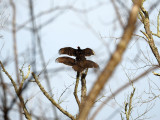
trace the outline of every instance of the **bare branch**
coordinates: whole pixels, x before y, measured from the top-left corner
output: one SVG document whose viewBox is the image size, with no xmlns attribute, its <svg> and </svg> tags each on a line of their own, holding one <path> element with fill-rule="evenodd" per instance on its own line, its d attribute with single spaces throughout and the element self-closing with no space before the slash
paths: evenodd
<svg viewBox="0 0 160 120">
<path fill-rule="evenodd" d="M 125 108 L 126 120 L 129 120 L 131 115 L 132 107 L 132 102 L 133 96 L 135 92 L 135 88 L 133 86 L 133 90 L 131 94 L 130 93 L 129 103 L 127 103 L 129 102 L 125 103 Z"/>
<path fill-rule="evenodd" d="M 22 74 L 22 80 L 19 86 L 19 91 L 21 91 L 25 80 L 29 77 L 30 72 L 30 68 L 31 68 L 29 64 L 28 69 L 28 71 L 26 76 L 24 76 L 24 74 L 21 68 L 20 71 Z"/>
<path fill-rule="evenodd" d="M 5 69 L 1 61 L 0 60 L 0 64 L 4 73 L 6 74 L 11 81 L 14 87 L 15 91 L 19 92 L 18 91 L 18 89 L 16 84 L 14 80 L 13 79 Z"/>
<path fill-rule="evenodd" d="M 85 78 L 87 74 L 88 70 L 87 68 L 86 70 L 83 74 L 82 72 L 81 79 L 81 105 L 83 105 L 84 101 L 85 103 L 86 98 L 86 94 L 87 90 L 86 85 L 86 79 Z M 81 106 L 81 107 L 82 107 L 83 106 Z"/>
<path fill-rule="evenodd" d="M 46 91 L 39 81 L 36 75 L 32 72 L 32 76 L 34 77 L 35 81 L 39 87 L 40 89 L 50 102 L 54 105 L 64 114 L 70 118 L 70 119 L 75 120 L 74 116 L 73 116 L 68 112 L 65 110 L 58 104 L 56 102 Z"/>
<path fill-rule="evenodd" d="M 12 19 L 12 33 L 13 37 L 12 35 L 13 39 L 13 47 L 14 55 L 15 63 L 16 75 L 18 83 L 20 83 L 19 75 L 18 64 L 18 60 L 17 47 L 16 32 L 16 7 L 13 1 L 14 0 L 10 0 L 10 3 L 12 7 L 13 12 Z"/>
<path fill-rule="evenodd" d="M 13 79 L 5 69 L 1 61 L 0 60 L 0 64 L 4 73 L 6 74 L 11 81 L 14 87 L 16 93 L 19 99 L 24 112 L 25 117 L 29 120 L 32 120 L 31 116 L 26 107 L 24 101 L 23 97 L 21 95 L 21 91 L 19 91 L 16 84 Z"/>
<path fill-rule="evenodd" d="M 143 4 L 141 7 L 141 11 L 143 14 L 143 21 L 145 22 L 143 22 L 146 34 L 145 34 L 148 40 L 148 42 L 152 51 L 154 55 L 157 60 L 158 64 L 160 64 L 160 56 L 157 48 L 155 44 L 153 39 L 152 32 L 150 29 L 150 23 L 148 11 L 143 7 Z"/>
<path fill-rule="evenodd" d="M 150 68 L 135 78 L 136 79 L 130 80 L 133 82 L 131 83 L 129 82 L 124 85 L 118 89 L 113 93 L 112 94 L 112 95 L 107 98 L 97 109 L 93 114 L 90 120 L 93 120 L 98 113 L 104 106 L 104 105 L 108 103 L 112 98 L 120 93 L 129 86 L 133 83 L 135 83 L 143 77 L 151 72 L 151 71 L 156 69 L 160 67 L 157 66 L 156 67 Z"/>
<path fill-rule="evenodd" d="M 78 105 L 79 109 L 80 107 L 80 103 L 77 93 L 78 86 L 79 82 L 80 72 L 77 72 L 76 82 L 74 92 L 74 96 Z"/>
</svg>

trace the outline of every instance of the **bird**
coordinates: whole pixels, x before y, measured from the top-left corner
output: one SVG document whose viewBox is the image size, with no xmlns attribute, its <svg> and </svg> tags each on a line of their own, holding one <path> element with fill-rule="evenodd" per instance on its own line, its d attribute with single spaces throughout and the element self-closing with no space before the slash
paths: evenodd
<svg viewBox="0 0 160 120">
<path fill-rule="evenodd" d="M 77 49 L 71 48 L 73 47 L 68 47 L 62 48 L 59 50 L 59 54 L 68 54 L 66 55 L 77 57 L 74 59 L 69 57 L 63 56 L 65 57 L 58 57 L 56 60 L 56 62 L 66 64 L 64 65 L 72 66 L 73 69 L 78 72 L 82 72 L 83 71 L 87 68 L 99 68 L 99 65 L 96 63 L 90 60 L 86 60 L 86 56 L 89 56 L 94 55 L 94 51 L 91 49 L 90 48 L 82 49 L 78 46 Z"/>
<path fill-rule="evenodd" d="M 75 56 L 76 58 L 76 60 L 81 60 L 85 59 L 85 56 L 89 56 L 94 55 L 94 51 L 91 49 L 90 48 L 82 49 L 78 46 L 77 48 L 79 49 L 75 49 L 71 47 L 65 47 L 60 49 L 59 52 L 60 56 L 62 54 L 66 54 L 70 56 Z"/>
<path fill-rule="evenodd" d="M 73 69 L 78 72 L 82 72 L 84 69 L 89 68 L 98 68 L 99 67 L 98 64 L 90 60 L 78 60 L 68 57 L 59 57 L 55 60 L 59 63 L 62 63 L 69 66 L 72 66 Z"/>
</svg>

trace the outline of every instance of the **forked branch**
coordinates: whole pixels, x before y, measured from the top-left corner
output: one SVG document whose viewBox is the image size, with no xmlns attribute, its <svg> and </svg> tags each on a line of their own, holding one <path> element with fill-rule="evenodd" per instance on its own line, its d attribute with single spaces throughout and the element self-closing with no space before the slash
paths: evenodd
<svg viewBox="0 0 160 120">
<path fill-rule="evenodd" d="M 23 85 L 24 80 L 22 80 L 21 84 L 20 82 L 20 87 L 18 88 L 15 82 L 11 76 L 6 70 L 3 65 L 1 61 L 0 60 L 0 64 L 1 66 L 3 71 L 11 81 L 12 84 L 18 97 L 20 101 L 20 103 L 23 109 L 25 117 L 29 120 L 32 120 L 31 116 L 27 109 L 23 98 L 21 94 L 22 93 L 22 89 L 20 89 L 24 86 Z M 24 78 L 27 79 L 28 77 L 28 75 Z M 28 73 L 29 73 L 30 69 L 29 67 Z"/>
<path fill-rule="evenodd" d="M 41 84 L 38 79 L 36 75 L 36 73 L 35 75 L 32 71 L 32 76 L 34 77 L 35 81 L 39 87 L 40 89 L 49 101 L 54 105 L 64 114 L 70 118 L 70 119 L 75 120 L 74 116 L 72 116 L 69 112 L 65 110 L 58 104 L 57 103 L 47 92 Z"/>
</svg>

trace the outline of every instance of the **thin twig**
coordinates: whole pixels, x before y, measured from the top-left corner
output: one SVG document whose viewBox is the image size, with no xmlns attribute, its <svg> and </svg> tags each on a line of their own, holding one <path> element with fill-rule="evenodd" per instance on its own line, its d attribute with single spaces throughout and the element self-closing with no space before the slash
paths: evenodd
<svg viewBox="0 0 160 120">
<path fill-rule="evenodd" d="M 29 77 L 30 71 L 31 66 L 29 64 L 28 69 L 28 71 L 26 76 L 24 76 L 24 74 L 21 68 L 20 71 L 22 74 L 22 80 L 19 86 L 19 91 L 21 91 L 25 80 Z"/>
<path fill-rule="evenodd" d="M 118 19 L 119 22 L 122 28 L 124 28 L 124 26 L 121 16 L 119 12 L 119 10 L 115 2 L 115 0 L 111 0 L 112 3 L 116 12 Z"/>
<path fill-rule="evenodd" d="M 126 83 L 126 84 L 119 88 L 113 93 L 111 93 L 113 94 L 108 97 L 107 98 L 97 109 L 92 115 L 91 119 L 89 120 L 94 120 L 95 117 L 99 112 L 105 105 L 106 104 L 115 96 L 119 94 L 120 93 L 129 86 L 133 83 L 135 83 L 137 82 L 143 77 L 148 74 L 152 71 L 160 67 L 157 66 L 156 67 L 150 68 L 135 78 L 136 79 L 131 80 L 132 82 L 131 84 L 131 82 Z"/>
<path fill-rule="evenodd" d="M 160 38 L 160 27 L 159 29 L 160 25 L 159 27 L 160 22 L 159 24 L 160 20 L 160 17 L 159 19 L 160 15 L 160 10 L 157 17 L 157 34 L 156 34 L 152 32 L 152 34 Z"/>
<path fill-rule="evenodd" d="M 15 90 L 17 93 L 18 89 L 17 86 L 14 80 L 13 79 L 5 69 L 1 61 L 0 60 L 0 64 L 4 73 L 6 74 L 11 81 L 11 83 L 12 83 Z"/>
<path fill-rule="evenodd" d="M 133 90 L 131 94 L 130 93 L 129 103 L 127 103 L 129 102 L 125 103 L 125 108 L 126 120 L 129 120 L 130 118 L 131 113 L 132 109 L 132 100 L 135 92 L 135 88 L 133 86 Z"/>
</svg>

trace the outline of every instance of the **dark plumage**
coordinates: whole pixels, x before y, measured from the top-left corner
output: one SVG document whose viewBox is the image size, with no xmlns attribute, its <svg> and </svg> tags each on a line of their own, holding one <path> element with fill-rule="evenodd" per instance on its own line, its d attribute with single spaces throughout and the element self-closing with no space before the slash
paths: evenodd
<svg viewBox="0 0 160 120">
<path fill-rule="evenodd" d="M 62 48 L 59 50 L 59 54 L 66 54 L 70 56 L 76 56 L 76 49 L 69 47 L 64 47 L 66 48 Z"/>
<path fill-rule="evenodd" d="M 73 59 L 69 57 L 60 57 L 56 59 L 56 62 L 62 63 L 67 65 L 71 66 L 75 65 L 75 59 Z"/>
<path fill-rule="evenodd" d="M 66 48 L 62 48 L 59 50 L 59 54 L 66 54 L 70 56 L 75 56 L 77 60 L 84 60 L 85 58 L 85 56 L 89 56 L 94 55 L 94 51 L 92 49 L 88 48 L 84 49 L 81 49 L 79 46 L 78 49 L 76 49 L 69 47 L 64 47 Z"/>
<path fill-rule="evenodd" d="M 84 57 L 94 55 L 94 51 L 92 49 L 88 48 L 84 49 L 80 49 L 80 47 L 77 48 L 79 49 L 75 49 L 70 47 L 64 47 L 66 48 L 62 48 L 59 50 L 59 54 L 66 54 L 70 56 L 74 56 L 77 58 L 75 59 L 68 57 L 60 57 L 56 59 L 57 62 L 62 63 L 67 65 L 72 66 L 72 67 L 75 71 L 82 72 L 84 69 L 89 68 L 97 68 L 99 67 L 97 63 L 93 62 L 94 61 L 86 60 L 86 58 Z"/>
<path fill-rule="evenodd" d="M 75 66 L 74 64 L 72 68 L 76 71 L 81 72 L 85 69 L 88 68 L 98 68 L 99 67 L 98 64 L 92 61 L 88 60 L 83 60 L 85 61 L 76 61 L 76 62 Z"/>
</svg>

